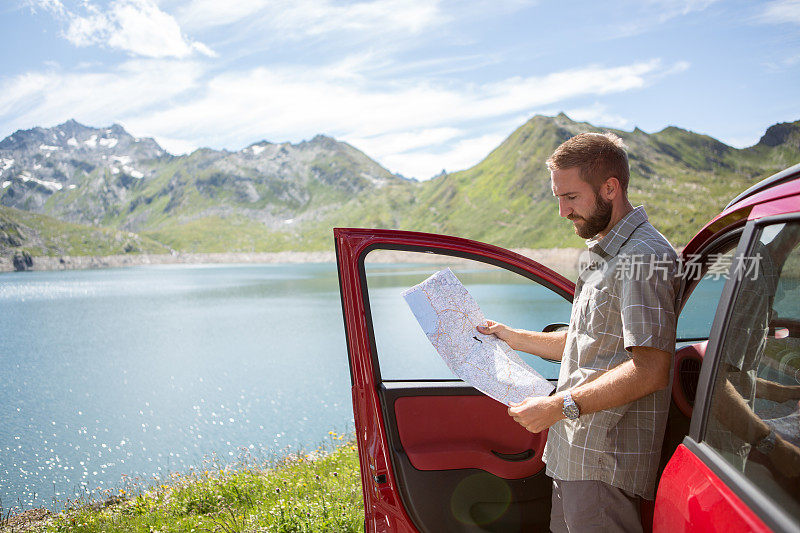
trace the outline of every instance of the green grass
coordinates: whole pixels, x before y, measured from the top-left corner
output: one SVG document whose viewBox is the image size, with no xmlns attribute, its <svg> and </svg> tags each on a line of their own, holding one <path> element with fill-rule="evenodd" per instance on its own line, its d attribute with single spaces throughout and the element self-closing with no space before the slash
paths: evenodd
<svg viewBox="0 0 800 533">
<path fill-rule="evenodd" d="M 151 239 L 129 232 L 106 228 L 100 228 L 70 223 L 47 216 L 0 205 L 0 254 L 26 251 L 34 256 L 51 256 L 68 255 L 72 256 L 91 255 L 111 255 L 133 253 L 169 253 L 169 248 Z M 9 237 L 14 240 L 9 243 Z"/>
<path fill-rule="evenodd" d="M 31 531 L 42 532 L 139 532 L 143 533 L 192 532 L 348 532 L 363 531 L 364 512 L 357 453 L 355 443 L 331 432 L 331 443 L 308 454 L 292 454 L 274 464 L 267 464 L 245 454 L 234 467 L 224 468 L 217 467 L 176 474 L 144 491 L 135 481 L 103 495 L 105 503 L 92 506 L 84 502 L 67 502 L 67 508 Z"/>
</svg>

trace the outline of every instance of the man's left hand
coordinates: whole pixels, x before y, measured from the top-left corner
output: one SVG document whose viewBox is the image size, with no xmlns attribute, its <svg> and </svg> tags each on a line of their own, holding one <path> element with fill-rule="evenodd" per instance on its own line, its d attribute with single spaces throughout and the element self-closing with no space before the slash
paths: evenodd
<svg viewBox="0 0 800 533">
<path fill-rule="evenodd" d="M 538 433 L 547 429 L 559 420 L 564 418 L 562 408 L 563 400 L 559 394 L 554 396 L 540 397 L 529 397 L 522 402 L 517 404 L 511 404 L 508 410 L 508 414 L 517 422 L 530 432 L 534 433 Z"/>
</svg>

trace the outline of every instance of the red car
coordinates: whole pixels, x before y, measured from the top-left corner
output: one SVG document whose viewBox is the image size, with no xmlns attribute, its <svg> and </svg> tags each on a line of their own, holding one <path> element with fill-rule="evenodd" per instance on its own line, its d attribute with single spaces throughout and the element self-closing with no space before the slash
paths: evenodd
<svg viewBox="0 0 800 533">
<path fill-rule="evenodd" d="M 445 235 L 377 229 L 335 228 L 334 232 L 344 321 L 351 374 L 354 417 L 363 487 L 366 531 L 543 531 L 548 530 L 551 483 L 540 460 L 547 433 L 531 434 L 509 418 L 505 407 L 452 375 L 440 361 L 400 296 L 400 289 L 417 284 L 448 261 L 489 317 L 528 329 L 561 328 L 568 320 L 574 283 L 533 260 L 492 245 Z M 642 502 L 644 531 L 800 531 L 800 414 L 797 403 L 800 373 L 800 167 L 796 165 L 742 192 L 686 245 L 680 257 L 684 276 L 670 411 L 655 502 Z M 530 364 L 555 383 L 558 364 L 534 359 Z M 769 436 L 754 442 L 751 434 L 756 427 L 769 427 Z"/>
</svg>

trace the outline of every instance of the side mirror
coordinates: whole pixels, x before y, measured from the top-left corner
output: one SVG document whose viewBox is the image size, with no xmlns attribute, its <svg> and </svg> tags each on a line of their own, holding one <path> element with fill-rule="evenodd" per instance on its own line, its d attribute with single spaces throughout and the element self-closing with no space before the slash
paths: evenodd
<svg viewBox="0 0 800 533">
<path fill-rule="evenodd" d="M 566 331 L 569 327 L 569 325 L 564 323 L 554 323 L 546 326 L 542 329 L 542 333 L 543 332 Z"/>
</svg>

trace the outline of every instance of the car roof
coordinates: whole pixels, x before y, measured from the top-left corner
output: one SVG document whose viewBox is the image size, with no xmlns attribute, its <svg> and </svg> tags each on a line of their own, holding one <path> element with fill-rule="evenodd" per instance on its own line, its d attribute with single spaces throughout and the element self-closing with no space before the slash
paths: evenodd
<svg viewBox="0 0 800 533">
<path fill-rule="evenodd" d="M 724 210 L 727 211 L 734 205 L 747 198 L 783 183 L 800 177 L 800 163 L 799 163 L 765 179 L 745 190 L 728 203 Z"/>
</svg>

